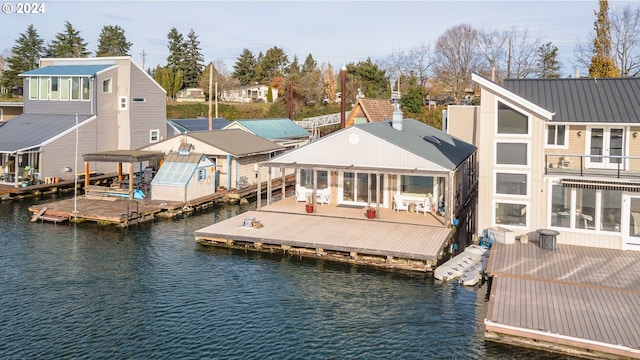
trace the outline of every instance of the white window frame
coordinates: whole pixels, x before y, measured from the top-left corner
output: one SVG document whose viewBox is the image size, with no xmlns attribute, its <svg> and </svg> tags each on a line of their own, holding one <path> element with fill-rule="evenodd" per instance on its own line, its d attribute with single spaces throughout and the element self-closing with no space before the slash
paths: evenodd
<svg viewBox="0 0 640 360">
<path fill-rule="evenodd" d="M 494 132 L 494 136 L 497 138 L 530 138 L 532 130 L 532 117 L 530 113 L 515 105 L 503 99 L 496 99 L 495 104 L 495 114 L 494 125 L 495 123 Z M 499 133 L 499 110 L 498 108 L 500 103 L 501 103 L 509 107 L 513 110 L 521 114 L 527 118 L 527 134 L 509 134 Z"/>
<path fill-rule="evenodd" d="M 493 160 L 495 169 L 505 169 L 509 168 L 520 169 L 529 169 L 531 166 L 531 141 L 524 141 L 504 140 L 500 140 L 496 139 L 493 144 L 494 148 L 494 158 Z M 522 144 L 526 145 L 526 152 L 527 150 L 526 159 L 526 164 L 522 165 L 518 164 L 499 164 L 497 161 L 498 153 L 497 144 L 506 144 L 508 143 L 515 144 Z M 504 170 L 500 172 L 505 172 Z"/>
<path fill-rule="evenodd" d="M 0 109 L 0 122 L 4 121 L 3 114 L 3 110 L 5 109 L 1 108 Z"/>
<path fill-rule="evenodd" d="M 91 95 L 93 90 L 92 87 L 92 79 L 88 77 L 81 77 L 80 86 L 80 92 L 79 96 L 81 101 L 90 101 L 91 99 Z M 84 90 L 85 88 L 85 83 L 88 90 L 88 91 L 85 98 Z"/>
<path fill-rule="evenodd" d="M 494 169 L 493 180 L 494 185 L 493 188 L 493 193 L 494 197 L 498 197 L 505 198 L 505 197 L 517 199 L 528 199 L 531 193 L 531 176 L 530 172 L 526 171 L 506 171 L 498 169 Z M 512 194 L 497 193 L 497 177 L 498 173 L 506 174 L 525 175 L 526 177 L 526 195 Z"/>
<path fill-rule="evenodd" d="M 29 99 L 32 100 L 38 100 L 39 98 L 39 94 L 40 90 L 39 85 L 39 77 L 38 77 L 33 76 L 29 77 Z M 33 96 L 33 91 L 35 88 L 35 96 Z"/>
<path fill-rule="evenodd" d="M 530 210 L 530 202 L 526 201 L 514 201 L 502 199 L 494 199 L 492 202 L 492 206 L 491 217 L 493 226 L 498 226 L 506 228 L 521 229 L 527 229 L 530 222 L 531 211 Z M 496 221 L 496 213 L 495 211 L 498 205 L 498 203 L 502 204 L 517 205 L 524 205 L 526 210 L 525 217 L 525 225 L 511 225 L 503 223 L 498 224 Z"/>
<path fill-rule="evenodd" d="M 150 135 L 149 142 L 151 143 L 155 143 L 159 141 L 160 141 L 160 133 L 159 129 L 154 129 L 150 130 Z"/>
<path fill-rule="evenodd" d="M 545 138 L 544 142 L 545 144 L 545 148 L 552 149 L 568 149 L 569 145 L 569 125 L 563 124 L 547 124 L 545 128 Z M 556 136 L 554 142 L 554 144 L 548 144 L 547 141 L 549 134 L 549 127 L 551 127 L 552 126 L 557 128 L 559 126 L 563 126 L 565 127 L 564 131 L 564 135 L 565 143 L 562 145 L 558 145 L 557 142 L 557 136 L 558 132 L 556 130 Z"/>
<path fill-rule="evenodd" d="M 112 78 L 109 78 L 102 81 L 102 93 L 112 93 Z M 107 89 L 105 92 L 105 85 L 107 85 Z"/>
<path fill-rule="evenodd" d="M 125 111 L 129 110 L 128 109 L 128 97 L 126 96 L 120 96 L 118 100 L 118 110 Z"/>
</svg>

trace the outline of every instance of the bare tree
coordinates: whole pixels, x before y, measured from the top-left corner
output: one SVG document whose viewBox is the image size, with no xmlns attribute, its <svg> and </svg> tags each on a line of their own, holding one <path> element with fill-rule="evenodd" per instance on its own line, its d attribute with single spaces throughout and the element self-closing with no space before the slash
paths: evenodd
<svg viewBox="0 0 640 360">
<path fill-rule="evenodd" d="M 516 78 L 527 78 L 535 75 L 538 70 L 537 65 L 537 53 L 542 43 L 540 36 L 534 38 L 530 37 L 528 30 L 520 31 L 513 29 L 511 32 L 512 46 L 511 62 L 511 77 Z"/>
<path fill-rule="evenodd" d="M 510 77 L 508 64 L 509 58 L 509 44 L 510 32 L 495 30 L 484 30 L 478 32 L 478 43 L 479 49 L 488 65 L 489 69 L 494 69 L 495 73 L 495 77 L 494 81 L 501 83 L 505 78 Z"/>
<path fill-rule="evenodd" d="M 592 33 L 585 39 L 578 39 L 574 47 L 573 52 L 574 56 L 571 65 L 573 66 L 577 76 L 580 73 L 587 73 L 589 66 L 591 62 L 592 50 L 592 46 L 594 39 L 594 34 Z"/>
<path fill-rule="evenodd" d="M 452 95 L 458 104 L 461 100 L 466 90 L 472 88 L 471 79 L 471 74 L 475 72 L 479 73 L 483 68 L 484 63 L 482 54 L 479 50 L 477 44 L 478 32 L 471 25 L 463 24 L 450 28 L 442 35 L 437 40 L 434 51 L 434 76 L 437 82 Z"/>
<path fill-rule="evenodd" d="M 637 77 L 640 73 L 640 7 L 632 8 L 629 4 L 621 8 L 617 8 L 610 13 L 612 42 L 616 63 L 620 71 L 620 77 Z"/>
</svg>

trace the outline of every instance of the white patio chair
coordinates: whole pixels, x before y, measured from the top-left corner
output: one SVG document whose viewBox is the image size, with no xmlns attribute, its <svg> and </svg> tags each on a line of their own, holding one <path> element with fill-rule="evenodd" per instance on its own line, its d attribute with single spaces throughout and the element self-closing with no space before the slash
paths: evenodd
<svg viewBox="0 0 640 360">
<path fill-rule="evenodd" d="M 431 198 L 426 196 L 425 200 L 416 204 L 416 212 L 422 212 L 426 217 L 426 213 L 432 211 L 432 207 Z"/>
<path fill-rule="evenodd" d="M 322 205 L 326 204 L 330 204 L 331 200 L 331 192 L 330 188 L 326 188 L 321 190 L 317 191 L 316 200 L 316 202 L 321 204 Z"/>
<path fill-rule="evenodd" d="M 394 209 L 396 212 L 404 210 L 405 211 L 408 213 L 409 211 L 409 205 L 404 203 L 402 195 L 396 194 L 394 196 Z"/>
<path fill-rule="evenodd" d="M 306 189 L 305 187 L 301 186 L 296 190 L 296 198 L 297 202 L 307 202 Z"/>
</svg>

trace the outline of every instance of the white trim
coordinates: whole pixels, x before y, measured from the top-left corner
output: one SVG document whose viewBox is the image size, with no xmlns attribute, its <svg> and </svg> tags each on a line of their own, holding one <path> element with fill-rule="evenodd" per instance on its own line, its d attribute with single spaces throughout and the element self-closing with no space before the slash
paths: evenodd
<svg viewBox="0 0 640 360">
<path fill-rule="evenodd" d="M 491 217 L 491 222 L 494 226 L 498 226 L 511 229 L 529 229 L 531 211 L 528 210 L 531 208 L 530 201 L 510 200 L 502 198 L 492 198 Z M 502 204 L 515 205 L 524 205 L 525 213 L 525 225 L 517 225 L 501 223 L 496 223 L 496 208 L 498 203 Z"/>
<path fill-rule="evenodd" d="M 494 168 L 493 175 L 493 183 L 494 185 L 492 190 L 494 198 L 505 197 L 510 197 L 516 199 L 529 199 L 531 195 L 531 175 L 530 171 L 526 171 L 504 170 Z M 512 194 L 508 194 L 498 193 L 496 187 L 497 189 L 497 173 L 505 174 L 522 175 L 526 175 L 526 195 Z"/>
<path fill-rule="evenodd" d="M 555 123 L 547 123 L 545 127 L 544 134 L 544 145 L 545 149 L 569 149 L 569 144 L 570 126 L 565 124 Z M 558 127 L 559 126 L 565 126 L 564 134 L 564 138 L 565 142 L 564 145 L 548 144 L 549 130 L 550 126 Z M 556 137 L 554 142 L 558 143 L 557 142 L 557 130 L 556 133 Z"/>
<path fill-rule="evenodd" d="M 0 122 L 4 121 L 3 114 L 3 110 L 5 109 L 1 108 L 0 109 Z"/>
<path fill-rule="evenodd" d="M 506 99 L 511 99 L 519 105 L 530 109 L 534 112 L 538 113 L 543 118 L 547 120 L 552 120 L 552 118 L 555 114 L 517 95 L 512 92 L 507 90 L 501 86 L 486 79 L 472 72 L 472 80 L 482 86 L 485 87 Z"/>
<path fill-rule="evenodd" d="M 112 93 L 113 91 L 113 81 L 112 77 L 108 77 L 110 78 L 103 79 L 101 82 L 101 93 Z M 105 91 L 104 86 L 106 81 L 107 83 L 108 81 L 108 91 Z"/>
<path fill-rule="evenodd" d="M 531 161 L 531 140 L 521 141 L 514 140 L 508 139 L 496 139 L 493 143 L 493 147 L 494 157 L 493 162 L 494 166 L 494 170 L 498 169 L 502 170 L 512 168 L 521 171 L 525 169 L 529 170 L 532 166 Z M 526 164 L 523 165 L 519 164 L 499 164 L 497 161 L 498 154 L 497 147 L 498 144 L 522 144 L 526 145 Z"/>
<path fill-rule="evenodd" d="M 495 123 L 494 129 L 495 133 L 494 132 L 495 137 L 504 138 L 508 137 L 511 138 L 530 138 L 532 135 L 532 116 L 530 112 L 526 111 L 510 102 L 504 99 L 500 99 L 496 97 L 494 105 L 496 110 L 495 113 L 496 114 L 494 119 Z M 517 112 L 526 117 L 527 125 L 527 134 L 517 134 L 499 133 L 499 116 L 500 112 L 499 107 L 499 102 L 507 106 L 512 110 Z"/>
<path fill-rule="evenodd" d="M 150 129 L 149 140 L 150 143 L 156 143 L 160 141 L 160 130 L 158 129 Z M 156 140 L 153 140 L 153 135 L 155 131 L 156 135 Z"/>
<path fill-rule="evenodd" d="M 119 96 L 118 101 L 118 111 L 127 111 L 128 109 L 128 97 L 126 96 Z M 123 102 L 124 99 L 124 104 Z"/>
</svg>

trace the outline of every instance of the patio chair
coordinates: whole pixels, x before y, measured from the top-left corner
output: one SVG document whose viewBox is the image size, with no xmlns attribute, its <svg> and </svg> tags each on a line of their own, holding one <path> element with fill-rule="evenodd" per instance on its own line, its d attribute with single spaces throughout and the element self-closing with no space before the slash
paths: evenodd
<svg viewBox="0 0 640 360">
<path fill-rule="evenodd" d="M 423 215 L 427 216 L 426 215 L 427 212 L 431 212 L 432 210 L 431 198 L 430 197 L 426 197 L 424 201 L 417 203 L 416 208 L 416 212 L 423 212 Z"/>
<path fill-rule="evenodd" d="M 296 198 L 297 202 L 304 201 L 302 202 L 307 202 L 306 189 L 305 187 L 301 186 L 296 190 Z"/>
<path fill-rule="evenodd" d="M 409 211 L 409 205 L 404 203 L 402 195 L 396 194 L 394 196 L 394 209 L 396 212 L 404 210 L 405 211 L 408 213 Z"/>
<path fill-rule="evenodd" d="M 331 191 L 328 187 L 324 189 L 320 190 L 317 193 L 316 198 L 316 202 L 321 204 L 322 205 L 326 204 L 330 204 L 331 200 Z"/>
</svg>

